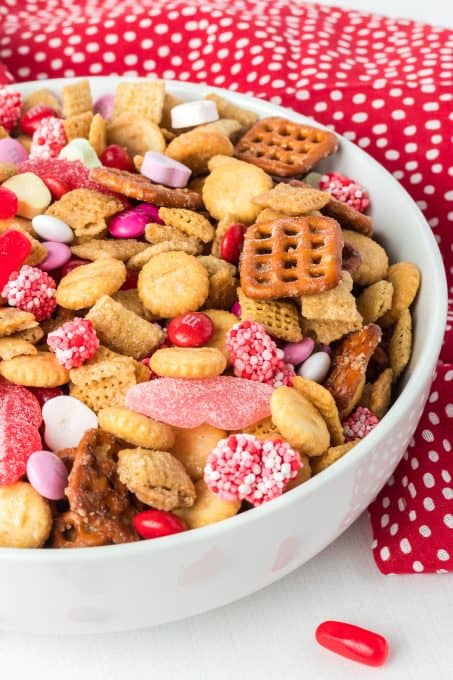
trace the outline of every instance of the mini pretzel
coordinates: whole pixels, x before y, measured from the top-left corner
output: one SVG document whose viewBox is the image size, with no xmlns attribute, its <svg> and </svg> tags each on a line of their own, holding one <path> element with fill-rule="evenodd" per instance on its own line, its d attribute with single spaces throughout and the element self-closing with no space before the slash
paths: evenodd
<svg viewBox="0 0 453 680">
<path fill-rule="evenodd" d="M 255 164 L 273 176 L 282 177 L 292 177 L 307 173 L 319 161 L 337 150 L 338 144 L 336 136 L 331 132 L 277 117 L 270 117 L 258 121 L 239 141 L 235 150 L 235 156 L 244 161 Z"/>
<path fill-rule="evenodd" d="M 376 347 L 380 342 L 382 334 L 380 327 L 375 324 L 371 324 L 358 331 L 350 334 L 343 339 L 334 351 L 332 359 L 332 369 L 324 385 L 331 393 L 337 404 L 341 420 L 348 416 L 360 398 L 359 387 L 364 385 L 367 365 Z"/>
<path fill-rule="evenodd" d="M 117 454 L 120 447 L 112 435 L 96 430 L 89 430 L 82 438 L 77 448 L 72 469 L 69 475 L 66 493 L 72 511 L 83 519 L 83 524 L 75 522 L 75 530 L 84 535 L 88 532 L 98 534 L 104 539 L 104 544 L 128 542 L 138 540 L 137 535 L 131 525 L 132 518 L 137 509 L 132 505 L 128 489 L 119 479 L 117 472 Z"/>
<path fill-rule="evenodd" d="M 246 233 L 240 268 L 242 289 L 249 298 L 260 299 L 296 297 L 301 295 L 319 293 L 333 288 L 339 283 L 341 276 L 341 262 L 342 240 L 341 231 L 337 222 L 329 218 L 316 216 L 303 216 L 305 217 L 282 218 L 272 221 L 253 224 Z"/>
<path fill-rule="evenodd" d="M 158 184 L 154 184 L 144 176 L 113 168 L 99 167 L 91 170 L 90 177 L 92 180 L 113 191 L 138 200 L 153 203 L 159 206 L 163 206 L 175 208 L 183 208 L 193 210 L 200 210 L 203 206 L 202 199 L 198 193 L 185 189 L 172 189 Z"/>
</svg>

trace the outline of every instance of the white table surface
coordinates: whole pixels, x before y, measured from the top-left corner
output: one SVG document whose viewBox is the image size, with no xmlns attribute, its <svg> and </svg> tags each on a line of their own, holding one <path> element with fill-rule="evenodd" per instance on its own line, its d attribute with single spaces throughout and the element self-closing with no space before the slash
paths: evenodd
<svg viewBox="0 0 453 680">
<path fill-rule="evenodd" d="M 267 589 L 227 607 L 192 619 L 148 630 L 129 633 L 78 638 L 49 638 L 0 633 L 0 675 L 9 680 L 23 680 L 28 677 L 34 680 L 122 680 L 126 678 L 153 680 L 312 680 L 372 679 L 393 680 L 451 680 L 453 676 L 453 646 L 451 636 L 453 628 L 453 574 L 440 576 L 423 575 L 388 577 L 380 575 L 373 562 L 370 549 L 371 535 L 367 517 L 363 516 L 344 535 L 309 563 Z M 313 637 L 316 624 L 330 618 L 345 620 L 380 631 L 388 637 L 391 649 L 390 660 L 383 669 L 370 669 L 342 659 L 318 647 Z M 337 0 L 337 5 L 413 18 L 453 27 L 453 4 L 443 0 Z"/>
</svg>

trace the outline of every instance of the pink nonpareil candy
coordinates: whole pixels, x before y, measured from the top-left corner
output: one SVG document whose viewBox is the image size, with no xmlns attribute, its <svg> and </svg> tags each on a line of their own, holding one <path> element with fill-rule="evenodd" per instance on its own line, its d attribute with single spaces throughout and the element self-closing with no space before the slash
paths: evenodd
<svg viewBox="0 0 453 680">
<path fill-rule="evenodd" d="M 113 94 L 105 94 L 100 97 L 94 102 L 93 109 L 93 113 L 99 113 L 103 118 L 107 120 L 111 118 L 113 112 L 115 95 Z"/>
<path fill-rule="evenodd" d="M 269 385 L 229 376 L 220 376 L 214 378 L 189 380 L 168 378 L 159 378 L 146 383 L 141 383 L 131 388 L 127 393 L 125 404 L 130 409 L 162 422 L 182 428 L 193 428 L 206 423 L 223 430 L 240 430 L 271 415 L 269 403 L 273 388 Z"/>
<path fill-rule="evenodd" d="M 161 224 L 163 223 L 158 214 L 158 207 L 152 204 L 143 203 L 134 208 L 126 210 L 114 216 L 110 221 L 108 229 L 110 234 L 116 238 L 137 238 L 144 234 L 146 225 L 151 221 Z"/>
<path fill-rule="evenodd" d="M 16 164 L 18 164 L 24 161 L 28 158 L 28 153 L 22 144 L 13 138 L 8 137 L 0 140 L 0 162 L 6 162 Z"/>
<path fill-rule="evenodd" d="M 174 188 L 181 188 L 186 186 L 192 172 L 187 166 L 160 153 L 152 151 L 145 152 L 143 163 L 140 169 L 141 174 L 154 182 Z"/>
<path fill-rule="evenodd" d="M 42 271 L 50 272 L 60 268 L 70 260 L 72 254 L 70 249 L 66 244 L 58 242 L 48 241 L 43 243 L 47 250 L 47 255 L 44 261 L 37 265 Z"/>
</svg>

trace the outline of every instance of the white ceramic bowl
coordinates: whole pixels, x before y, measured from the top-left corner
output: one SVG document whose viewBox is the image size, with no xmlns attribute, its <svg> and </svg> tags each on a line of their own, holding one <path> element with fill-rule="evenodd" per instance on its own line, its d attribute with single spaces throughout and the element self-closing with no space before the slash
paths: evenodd
<svg viewBox="0 0 453 680">
<path fill-rule="evenodd" d="M 224 605 L 269 585 L 306 562 L 341 534 L 371 502 L 399 462 L 415 429 L 425 404 L 442 340 L 446 316 L 446 284 L 442 261 L 430 229 L 415 203 L 391 175 L 361 149 L 342 138 L 340 152 L 323 163 L 322 169 L 336 169 L 360 180 L 370 191 L 377 237 L 394 259 L 415 262 L 422 272 L 422 285 L 415 307 L 415 340 L 412 360 L 405 374 L 400 395 L 389 412 L 371 434 L 350 453 L 320 475 L 276 500 L 223 522 L 176 536 L 124 545 L 74 550 L 32 550 L 0 549 L 0 630 L 69 633 L 115 631 L 149 626 L 186 617 Z M 168 82 L 168 90 L 185 100 L 197 99 L 208 90 L 214 90 L 234 103 L 256 111 L 261 117 L 275 115 L 304 123 L 312 121 L 290 110 L 239 94 L 187 83 Z M 114 91 L 118 78 L 91 78 L 94 96 Z M 44 85 L 59 92 L 64 80 L 22 84 L 17 87 L 25 95 Z"/>
</svg>

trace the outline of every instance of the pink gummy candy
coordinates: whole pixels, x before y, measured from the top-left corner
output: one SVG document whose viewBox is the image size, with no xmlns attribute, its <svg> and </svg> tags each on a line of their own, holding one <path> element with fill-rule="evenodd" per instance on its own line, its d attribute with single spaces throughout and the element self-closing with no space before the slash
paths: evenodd
<svg viewBox="0 0 453 680">
<path fill-rule="evenodd" d="M 126 406 L 130 409 L 171 425 L 183 428 L 194 428 L 205 422 L 220 429 L 230 430 L 241 430 L 270 415 L 269 403 L 273 388 L 269 385 L 230 376 L 221 376 L 213 378 L 193 380 L 166 378 L 159 378 L 145 383 L 141 383 L 131 388 L 126 395 Z"/>
<path fill-rule="evenodd" d="M 6 414 L 8 418 L 28 421 L 34 428 L 38 429 L 42 422 L 42 415 L 39 401 L 33 393 L 24 387 L 10 383 L 4 380 L 0 379 L 0 410 L 3 416 Z"/>
<path fill-rule="evenodd" d="M 0 386 L 0 485 L 8 485 L 16 482 L 25 474 L 27 461 L 31 453 L 41 448 L 41 440 L 38 430 L 41 420 L 41 411 L 37 398 L 24 388 L 1 381 Z"/>
</svg>

